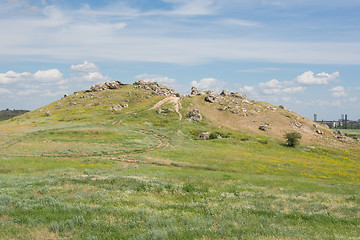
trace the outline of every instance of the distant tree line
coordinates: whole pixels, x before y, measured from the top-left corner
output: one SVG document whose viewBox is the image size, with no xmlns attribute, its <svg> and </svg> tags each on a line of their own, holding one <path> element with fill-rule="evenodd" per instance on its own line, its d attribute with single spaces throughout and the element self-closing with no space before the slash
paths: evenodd
<svg viewBox="0 0 360 240">
<path fill-rule="evenodd" d="M 7 108 L 6 110 L 1 110 L 0 113 L 0 121 L 2 121 L 18 116 L 26 113 L 30 111 L 28 110 L 11 110 Z"/>
</svg>

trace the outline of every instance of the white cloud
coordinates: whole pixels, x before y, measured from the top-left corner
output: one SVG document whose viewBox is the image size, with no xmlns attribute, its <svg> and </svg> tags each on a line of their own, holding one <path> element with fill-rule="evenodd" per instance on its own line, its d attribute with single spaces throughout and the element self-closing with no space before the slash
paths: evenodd
<svg viewBox="0 0 360 240">
<path fill-rule="evenodd" d="M 102 76 L 104 75 L 100 72 L 100 68 L 94 63 L 90 63 L 86 59 L 83 64 L 73 65 L 71 65 L 70 70 L 76 72 L 76 75 L 69 80 L 73 80 L 78 81 L 80 82 L 82 81 L 95 82 L 102 82 L 109 81 L 111 78 L 107 76 Z"/>
<path fill-rule="evenodd" d="M 214 2 L 213 0 L 190 0 L 192 1 L 184 0 L 162 0 L 165 2 L 172 3 L 174 7 L 174 10 L 168 12 L 167 14 L 189 15 L 209 15 L 214 13 L 214 11 L 212 8 L 212 6 Z M 165 13 L 167 12 L 162 12 Z"/>
<path fill-rule="evenodd" d="M 89 62 L 85 60 L 83 64 L 75 65 L 71 65 L 70 69 L 73 71 L 80 72 L 87 72 L 85 73 L 93 72 L 97 72 L 99 71 L 99 67 L 95 64 L 93 63 L 89 63 Z"/>
<path fill-rule="evenodd" d="M 262 89 L 277 89 L 281 88 L 283 84 L 276 79 L 273 79 L 269 81 L 264 83 L 260 83 L 259 86 Z"/>
<path fill-rule="evenodd" d="M 239 88 L 239 90 L 240 92 L 253 93 L 255 89 L 255 87 L 251 86 L 244 85 L 244 86 Z"/>
<path fill-rule="evenodd" d="M 143 73 L 145 74 L 140 74 L 134 77 L 137 80 L 143 80 L 147 81 L 160 83 L 163 84 L 172 84 L 176 82 L 176 79 L 170 78 L 169 77 L 156 74 L 151 74 Z"/>
<path fill-rule="evenodd" d="M 63 74 L 57 69 L 52 69 L 48 70 L 42 71 L 37 71 L 37 72 L 33 74 L 33 80 L 37 81 L 46 82 L 57 82 L 62 80 Z"/>
<path fill-rule="evenodd" d="M 0 88 L 0 94 L 6 94 L 11 93 L 8 89 L 4 88 Z"/>
<path fill-rule="evenodd" d="M 0 83 L 7 84 L 18 82 L 28 82 L 32 81 L 41 82 L 57 82 L 61 81 L 63 75 L 62 74 L 58 69 L 49 69 L 51 70 L 40 71 L 40 70 L 34 73 L 35 74 L 28 73 L 30 72 L 17 73 L 13 71 L 9 71 L 6 73 L 0 73 Z"/>
<path fill-rule="evenodd" d="M 332 94 L 333 97 L 347 97 L 348 94 L 343 86 L 338 86 L 334 87 L 329 90 Z"/>
<path fill-rule="evenodd" d="M 228 18 L 220 21 L 221 24 L 230 25 L 245 27 L 258 27 L 262 26 L 257 22 L 244 20 L 240 19 Z"/>
<path fill-rule="evenodd" d="M 88 73 L 82 74 L 78 76 L 72 78 L 73 80 L 80 81 L 96 82 L 98 83 L 107 81 L 111 80 L 111 78 L 107 76 L 103 76 L 102 73 L 98 72 L 90 72 Z"/>
<path fill-rule="evenodd" d="M 0 60 L 5 61 L 14 57 L 25 59 L 41 58 L 47 60 L 72 60 L 77 59 L 81 56 L 87 56 L 92 59 L 99 58 L 105 60 L 180 63 L 200 63 L 217 60 L 242 60 L 295 63 L 348 64 L 359 64 L 360 47 L 359 43 L 350 39 L 344 39 L 340 42 L 325 38 L 317 38 L 299 42 L 293 41 L 285 36 L 277 35 L 280 31 L 271 31 L 276 29 L 267 29 L 261 34 L 234 32 L 233 28 L 216 24 L 208 24 L 213 19 L 195 18 L 182 18 L 181 16 L 193 15 L 218 14 L 216 18 L 232 24 L 254 26 L 256 22 L 237 19 L 228 19 L 228 15 L 219 13 L 224 5 L 233 6 L 233 4 L 218 3 L 225 1 L 203 0 L 188 1 L 182 0 L 167 0 L 169 4 L 166 9 L 147 10 L 126 6 L 125 1 L 114 1 L 107 7 L 93 9 L 89 6 L 78 9 L 63 8 L 55 6 L 38 6 L 40 14 L 21 15 L 20 9 L 15 18 L 4 8 L 0 9 L 0 29 L 6 33 L 6 38 L 0 38 Z M 241 7 L 244 1 L 238 1 L 237 8 Z M 139 1 L 130 6 L 136 6 Z"/>
<path fill-rule="evenodd" d="M 292 94 L 297 93 L 304 92 L 306 88 L 302 86 L 292 86 L 294 87 L 290 87 L 282 89 L 282 92 L 285 93 Z"/>
<path fill-rule="evenodd" d="M 222 81 L 215 78 L 202 78 L 199 82 L 195 81 L 195 80 L 191 82 L 191 86 L 193 86 L 202 90 L 207 89 L 212 89 L 216 91 L 220 91 L 222 87 L 223 85 L 224 87 L 225 82 Z"/>
<path fill-rule="evenodd" d="M 338 79 L 339 75 L 339 72 L 335 72 L 331 74 L 329 74 L 324 72 L 316 74 L 315 74 L 311 71 L 307 71 L 309 72 L 306 72 L 296 78 L 296 82 L 306 85 L 326 85 L 335 80 Z"/>
<path fill-rule="evenodd" d="M 13 83 L 18 81 L 24 78 L 28 78 L 31 77 L 31 74 L 27 72 L 21 73 L 17 73 L 13 71 L 9 71 L 5 73 L 0 73 L 0 83 L 5 84 Z"/>
</svg>

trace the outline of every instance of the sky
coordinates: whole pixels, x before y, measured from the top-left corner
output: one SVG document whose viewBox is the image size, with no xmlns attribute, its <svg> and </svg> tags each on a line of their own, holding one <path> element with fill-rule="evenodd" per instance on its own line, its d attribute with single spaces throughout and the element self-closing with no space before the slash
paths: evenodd
<svg viewBox="0 0 360 240">
<path fill-rule="evenodd" d="M 264 101 L 277 105 L 281 105 L 310 119 L 316 113 L 319 120 L 338 120 L 342 114 L 347 114 L 349 119 L 356 120 L 360 118 L 360 0 L 354 0 L 207 0 L 44 0 L 0 0 L 0 109 L 36 109 L 75 91 L 89 89 L 92 84 L 116 80 L 131 83 L 141 79 L 165 84 L 184 94 L 189 93 L 192 85 L 202 90 L 211 89 L 219 92 L 223 89 L 247 94 L 250 99 Z"/>
</svg>

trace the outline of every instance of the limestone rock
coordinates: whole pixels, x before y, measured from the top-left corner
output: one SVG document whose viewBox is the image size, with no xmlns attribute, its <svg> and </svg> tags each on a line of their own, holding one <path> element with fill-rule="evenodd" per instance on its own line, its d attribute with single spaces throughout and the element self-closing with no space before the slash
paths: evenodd
<svg viewBox="0 0 360 240">
<path fill-rule="evenodd" d="M 108 82 L 97 84 L 96 84 L 90 87 L 90 90 L 86 90 L 86 92 L 93 92 L 102 91 L 108 89 L 118 89 L 125 85 L 129 85 L 125 83 L 123 83 L 117 80 L 112 82 Z"/>
<path fill-rule="evenodd" d="M 112 111 L 118 111 L 122 110 L 123 107 L 120 105 L 113 105 L 111 108 Z"/>
<path fill-rule="evenodd" d="M 239 114 L 239 110 L 235 108 L 230 110 L 233 114 Z"/>
<path fill-rule="evenodd" d="M 225 90 L 221 90 L 223 91 L 219 94 L 222 96 L 229 96 L 229 90 L 224 89 Z"/>
<path fill-rule="evenodd" d="M 317 129 L 316 128 L 316 133 L 322 135 L 324 134 L 321 130 Z"/>
<path fill-rule="evenodd" d="M 49 112 L 48 110 L 45 114 L 45 116 L 50 116 L 51 114 L 50 110 Z"/>
<path fill-rule="evenodd" d="M 259 127 L 259 129 L 263 131 L 266 131 L 270 128 L 268 127 L 272 124 L 266 123 L 262 123 Z"/>
<path fill-rule="evenodd" d="M 201 95 L 200 89 L 199 91 L 196 87 L 193 86 L 191 89 L 191 91 L 190 96 L 194 96 Z"/>
<path fill-rule="evenodd" d="M 173 96 L 182 96 L 179 94 L 174 90 L 164 85 L 156 83 L 157 82 L 149 82 L 142 80 L 141 80 L 134 83 L 135 87 L 136 88 L 148 90 L 152 91 L 153 96 L 154 95 Z"/>
<path fill-rule="evenodd" d="M 205 101 L 212 103 L 216 102 L 218 98 L 219 97 L 217 93 L 212 90 L 205 90 L 204 93 L 206 94 Z"/>
<path fill-rule="evenodd" d="M 202 117 L 199 110 L 197 109 L 192 109 L 194 110 L 190 111 L 188 115 L 189 119 L 191 119 L 193 121 L 201 121 L 202 119 Z"/>
<path fill-rule="evenodd" d="M 232 92 L 231 91 L 230 96 L 242 99 L 247 99 L 247 98 L 246 94 L 241 94 L 237 92 Z"/>
<path fill-rule="evenodd" d="M 210 132 L 203 132 L 199 134 L 198 138 L 204 140 L 209 140 L 210 138 Z"/>
</svg>

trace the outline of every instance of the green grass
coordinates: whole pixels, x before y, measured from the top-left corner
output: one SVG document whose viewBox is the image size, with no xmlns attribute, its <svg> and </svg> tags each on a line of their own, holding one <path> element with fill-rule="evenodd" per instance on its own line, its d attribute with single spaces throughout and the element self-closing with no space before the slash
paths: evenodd
<svg viewBox="0 0 360 240">
<path fill-rule="evenodd" d="M 0 239 L 360 239 L 360 149 L 300 145 L 295 148 L 289 148 L 281 141 L 266 137 L 213 126 L 205 118 L 203 122 L 179 122 L 177 114 L 172 112 L 162 115 L 148 109 L 161 98 L 157 96 L 149 99 L 126 95 L 131 91 L 143 92 L 126 87 L 121 90 L 99 93 L 104 105 L 78 108 L 78 104 L 87 105 L 89 98 L 78 98 L 76 106 L 56 109 L 56 103 L 22 116 L 0 124 Z M 116 94 L 116 102 L 122 102 L 126 97 L 130 97 L 129 107 L 114 113 L 107 109 L 112 104 L 107 96 Z M 227 137 L 205 141 L 195 139 L 199 131 L 219 133 Z M 67 104 L 73 96 L 60 100 L 61 104 Z M 43 113 L 47 109 L 53 113 L 46 118 Z M 64 115 L 72 110 L 74 115 Z"/>
</svg>

